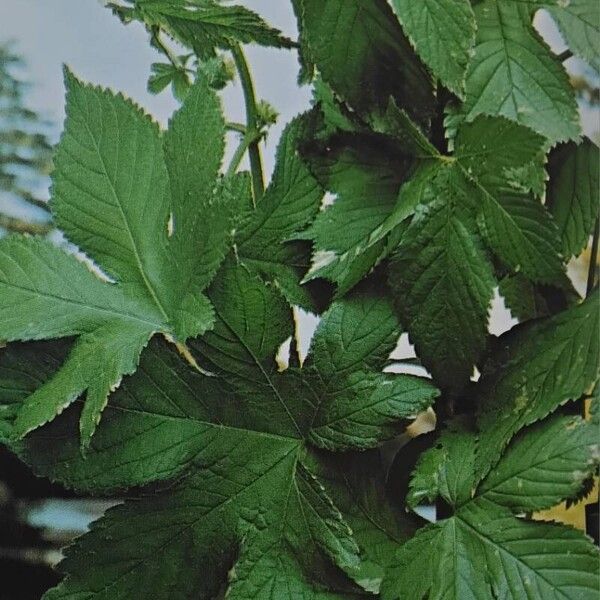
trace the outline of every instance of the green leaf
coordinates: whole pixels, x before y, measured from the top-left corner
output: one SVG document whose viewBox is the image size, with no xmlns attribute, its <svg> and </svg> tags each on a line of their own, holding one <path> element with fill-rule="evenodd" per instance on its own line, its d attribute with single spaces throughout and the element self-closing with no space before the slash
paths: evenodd
<svg viewBox="0 0 600 600">
<path fill-rule="evenodd" d="M 333 497 L 352 530 L 360 550 L 361 560 L 359 567 L 352 572 L 353 579 L 369 592 L 378 593 L 385 573 L 393 564 L 395 552 L 399 545 L 405 543 L 416 532 L 421 520 L 389 502 L 386 491 L 385 473 L 381 460 L 377 451 L 355 453 L 348 453 L 337 455 L 321 452 L 316 454 L 317 459 L 312 463 L 329 494 Z"/>
<path fill-rule="evenodd" d="M 499 291 L 503 298 L 513 317 L 517 319 L 521 322 L 536 318 L 549 316 L 551 313 L 548 303 L 539 289 L 521 273 L 505 277 L 499 283 Z"/>
<path fill-rule="evenodd" d="M 175 285 L 180 285 L 183 290 L 196 288 L 199 292 L 210 283 L 230 246 L 232 214 L 235 210 L 222 186 L 216 186 L 225 148 L 224 140 L 225 126 L 220 100 L 200 78 L 187 95 L 184 105 L 172 118 L 164 138 L 165 161 L 169 175 L 172 203 L 172 223 L 173 231 L 170 243 L 177 265 Z"/>
<path fill-rule="evenodd" d="M 468 380 L 485 347 L 489 303 L 492 297 L 494 277 L 478 237 L 475 221 L 469 211 L 469 185 L 462 174 L 453 167 L 441 167 L 428 187 L 429 203 L 417 205 L 415 216 L 403 237 L 390 267 L 390 284 L 396 295 L 396 306 L 416 348 L 417 354 L 442 387 L 460 387 Z"/>
<path fill-rule="evenodd" d="M 587 244 L 589 237 L 592 233 L 598 214 L 600 203 L 599 191 L 600 187 L 600 153 L 598 147 L 587 138 L 580 144 L 569 143 L 555 149 L 550 155 L 549 168 L 550 177 L 547 202 L 559 229 L 564 255 L 568 257 L 578 255 Z"/>
<path fill-rule="evenodd" d="M 319 213 L 308 229 L 299 238 L 313 240 L 313 264 L 305 279 L 326 278 L 338 284 L 338 294 L 342 294 L 352 287 L 374 267 L 383 253 L 382 241 L 393 227 L 387 225 L 396 205 L 401 184 L 413 161 L 412 157 L 401 154 L 395 144 L 382 136 L 340 133 L 332 136 L 322 143 L 305 149 L 305 155 L 314 174 L 326 190 L 336 195 L 334 202 Z"/>
<path fill-rule="evenodd" d="M 157 27 L 185 46 L 192 48 L 197 55 L 203 58 L 214 57 L 216 48 L 229 49 L 239 43 L 255 43 L 266 47 L 287 48 L 293 47 L 293 43 L 276 29 L 272 28 L 254 12 L 242 6 L 223 6 L 215 1 L 198 2 L 194 0 L 135 0 L 134 8 L 129 10 L 126 16 L 127 21 L 134 19 L 142 21 L 149 27 Z M 109 4 L 118 13 L 124 11 L 119 5 Z"/>
<path fill-rule="evenodd" d="M 382 586 L 382 599 L 387 600 L 437 598 L 483 600 L 492 597 L 518 600 L 524 597 L 540 600 L 548 598 L 594 598 L 598 588 L 598 553 L 591 540 L 576 530 L 559 525 L 529 521 L 514 517 L 510 510 L 530 510 L 577 493 L 585 477 L 592 469 L 597 447 L 593 442 L 592 427 L 579 419 L 559 418 L 535 427 L 531 433 L 514 440 L 498 465 L 475 491 L 474 449 L 477 437 L 456 421 L 441 435 L 438 446 L 428 451 L 417 466 L 417 476 L 412 480 L 422 486 L 423 495 L 433 500 L 438 493 L 447 500 L 454 511 L 450 517 L 425 527 L 398 550 Z M 578 440 L 577 432 L 586 434 L 584 440 Z"/>
<path fill-rule="evenodd" d="M 387 363 L 388 357 L 394 349 L 401 331 L 390 302 L 381 292 L 374 281 L 367 281 L 354 291 L 345 301 L 333 304 L 323 316 L 311 341 L 309 356 L 305 360 L 305 366 L 317 368 L 325 383 L 340 376 L 350 375 L 357 370 L 372 370 L 381 371 Z"/>
<path fill-rule="evenodd" d="M 417 4 L 408 0 L 389 0 L 402 25 L 407 36 L 418 54 L 445 86 L 460 97 L 464 95 L 465 75 L 475 42 L 476 25 L 473 10 L 468 0 L 430 0 Z"/>
<path fill-rule="evenodd" d="M 209 291 L 209 296 L 217 308 L 217 318 L 213 330 L 190 344 L 196 356 L 209 371 L 217 374 L 230 385 L 238 387 L 245 396 L 244 404 L 250 420 L 255 417 L 254 412 L 258 411 L 258 418 L 264 409 L 264 396 L 276 393 L 278 400 L 277 412 L 271 415 L 273 427 L 280 430 L 289 425 L 292 419 L 284 398 L 279 396 L 273 381 L 279 369 L 275 356 L 278 349 L 290 335 L 294 327 L 291 310 L 283 296 L 242 265 L 235 269 L 230 261 L 223 265 L 223 271 L 215 280 Z"/>
<path fill-rule="evenodd" d="M 463 126 L 459 131 L 455 143 L 457 160 L 467 175 L 473 179 L 481 192 L 482 209 L 479 215 L 480 228 L 492 250 L 507 265 L 517 272 L 521 271 L 533 281 L 551 283 L 561 282 L 565 271 L 560 254 L 560 242 L 557 229 L 546 209 L 530 191 L 541 193 L 543 182 L 544 142 L 542 137 L 505 119 L 492 119 L 480 117 L 475 122 Z"/>
<path fill-rule="evenodd" d="M 310 264 L 310 250 L 307 243 L 291 240 L 297 232 L 303 230 L 319 210 L 323 195 L 323 191 L 298 154 L 298 148 L 304 124 L 304 118 L 297 118 L 288 125 L 284 131 L 277 152 L 276 165 L 272 180 L 265 194 L 256 207 L 247 212 L 236 235 L 236 251 L 240 261 L 276 285 L 291 304 L 315 310 L 314 302 L 305 287 L 300 286 L 300 281 Z"/>
<path fill-rule="evenodd" d="M 431 405 L 438 392 L 428 380 L 407 375 L 402 377 L 380 374 L 376 375 L 358 371 L 340 381 L 336 378 L 326 385 L 317 367 L 317 373 L 309 384 L 318 403 L 318 409 L 312 422 L 310 440 L 316 446 L 336 451 L 340 451 L 359 448 L 364 449 L 375 447 L 383 440 L 392 439 L 403 432 L 405 425 L 399 419 L 411 419 Z"/>
<path fill-rule="evenodd" d="M 596 71 L 600 71 L 600 9 L 597 2 L 593 0 L 571 0 L 567 3 L 558 1 L 545 3 L 545 8 L 553 17 L 570 49 L 576 54 L 588 62 Z"/>
<path fill-rule="evenodd" d="M 495 280 L 484 244 L 509 267 L 533 280 L 567 286 L 557 229 L 546 209 L 534 195 L 544 187 L 544 138 L 505 119 L 478 117 L 474 122 L 462 125 L 455 140 L 455 154 L 451 158 L 433 154 L 422 159 L 411 180 L 402 186 L 398 205 L 390 219 L 407 216 L 414 210 L 415 214 L 407 230 L 402 234 L 390 268 L 390 281 L 397 298 L 397 309 L 424 364 L 443 387 L 459 388 L 467 382 L 484 351 L 487 331 L 487 315 Z"/>
<path fill-rule="evenodd" d="M 297 597 L 314 599 L 360 597 L 359 591 L 334 565 L 351 574 L 358 573 L 358 549 L 344 521 L 303 456 L 313 443 L 320 412 L 333 411 L 338 402 L 345 407 L 345 394 L 354 392 L 357 403 L 369 398 L 348 386 L 358 364 L 373 379 L 385 362 L 398 334 L 390 305 L 372 290 L 362 290 L 357 296 L 331 306 L 315 336 L 312 354 L 304 368 L 278 372 L 273 359 L 280 343 L 292 331 L 289 310 L 274 288 L 266 286 L 242 266 L 226 264 L 209 293 L 218 319 L 214 331 L 193 343 L 197 358 L 221 376 L 205 377 L 185 366 L 172 349 L 155 339 L 143 356 L 139 370 L 116 391 L 85 457 L 81 456 L 71 432 L 78 419 L 78 406 L 71 407 L 62 417 L 15 445 L 21 456 L 46 475 L 81 490 L 107 491 L 159 481 L 177 482 L 156 493 L 112 510 L 71 550 L 63 568 L 69 576 L 48 598 L 74 597 L 87 593 L 132 595 L 154 572 L 152 595 L 156 596 L 211 598 L 225 585 L 231 598 L 261 597 L 265 588 L 277 597 L 291 589 Z M 360 432 L 334 446 L 342 450 L 372 447 L 391 434 L 391 421 L 409 417 L 432 401 L 437 391 L 427 382 L 405 375 L 385 375 L 398 383 L 396 404 L 368 417 L 374 431 L 366 444 Z M 207 573 L 182 579 L 178 574 L 200 563 L 207 565 Z M 27 354 L 20 362 L 22 370 L 38 372 L 36 361 L 27 363 Z M 325 351 L 331 360 L 319 371 L 319 355 Z M 264 308 L 281 306 L 280 318 Z M 367 393 L 379 393 L 377 386 Z"/>
<path fill-rule="evenodd" d="M 76 258 L 42 240 L 14 236 L 0 241 L 0 289 L 3 295 L 0 310 L 0 336 L 9 341 L 79 336 L 62 369 L 22 405 L 13 430 L 20 437 L 52 419 L 81 394 L 87 393 L 86 406 L 81 415 L 82 445 L 88 445 L 110 392 L 117 388 L 123 376 L 134 372 L 141 350 L 155 333 L 160 333 L 180 343 L 209 329 L 215 320 L 210 302 L 201 292 L 210 283 L 229 245 L 230 219 L 219 194 L 213 194 L 222 153 L 223 122 L 218 101 L 201 81 L 192 89 L 182 110 L 175 116 L 165 142 L 166 160 L 158 127 L 132 103 L 109 92 L 80 83 L 74 76 L 67 72 L 67 124 L 57 151 L 53 177 L 52 208 L 58 227 L 115 281 L 106 281 Z M 174 233 L 169 237 L 167 223 L 172 210 Z M 198 117 L 204 123 L 200 129 L 189 124 Z M 172 152 L 174 144 L 186 151 L 182 155 Z"/>
<path fill-rule="evenodd" d="M 420 600 L 424 597 L 458 600 L 466 599 L 483 600 L 495 597 L 517 600 L 527 597 L 536 600 L 556 599 L 591 600 L 596 597 L 598 586 L 598 556 L 594 545 L 582 534 L 570 528 L 550 523 L 531 523 L 516 518 L 507 511 L 482 498 L 467 504 L 451 518 L 424 528 L 397 553 L 395 566 L 383 584 L 382 595 L 383 600 Z M 544 541 L 544 550 L 540 553 L 540 540 Z"/>
<path fill-rule="evenodd" d="M 469 121 L 481 114 L 505 117 L 529 127 L 543 135 L 553 143 L 577 138 L 580 133 L 577 105 L 565 70 L 533 29 L 531 23 L 536 8 L 528 3 L 511 0 L 485 0 L 474 6 L 477 24 L 477 34 L 474 54 L 467 71 L 465 102 L 459 113 Z"/>
<path fill-rule="evenodd" d="M 485 367 L 476 397 L 479 408 L 479 426 L 481 433 L 477 457 L 477 471 L 480 476 L 485 475 L 496 462 L 503 448 L 520 429 L 541 419 L 569 400 L 578 399 L 598 378 L 599 344 L 596 333 L 598 325 L 598 297 L 595 293 L 579 305 L 550 318 L 529 325 L 525 324 L 512 330 L 499 340 L 497 352 Z"/>
<path fill-rule="evenodd" d="M 433 447 L 422 453 L 416 465 L 409 484 L 409 492 L 407 496 L 407 506 L 414 509 L 425 499 L 433 503 L 439 495 L 452 506 L 459 505 L 470 500 L 474 486 L 474 467 L 476 440 L 473 434 L 458 419 L 449 424 L 441 433 Z"/>
<path fill-rule="evenodd" d="M 65 79 L 67 91 L 67 117 L 63 134 L 56 153 L 52 193 L 52 209 L 56 225 L 64 232 L 70 241 L 77 245 L 102 267 L 108 275 L 124 283 L 136 284 L 159 303 L 168 301 L 160 293 L 163 266 L 168 262 L 166 225 L 169 217 L 168 175 L 164 165 L 162 145 L 157 125 L 137 107 L 123 97 L 82 83 L 66 70 Z"/>
<path fill-rule="evenodd" d="M 479 495 L 516 512 L 530 512 L 551 508 L 566 499 L 574 497 L 581 488 L 584 482 L 595 470 L 598 457 L 597 428 L 578 417 L 555 417 L 524 430 L 516 437 L 498 464 L 489 474 L 480 487 Z"/>
<path fill-rule="evenodd" d="M 417 121 L 426 122 L 433 112 L 432 86 L 429 77 L 412 52 L 395 17 L 385 0 L 375 0 L 366 3 L 361 0 L 330 0 L 325 4 L 319 0 L 296 0 L 295 5 L 305 53 L 308 60 L 316 65 L 323 79 L 341 99 L 362 115 L 368 115 L 385 111 L 390 97 L 395 98 Z"/>
</svg>

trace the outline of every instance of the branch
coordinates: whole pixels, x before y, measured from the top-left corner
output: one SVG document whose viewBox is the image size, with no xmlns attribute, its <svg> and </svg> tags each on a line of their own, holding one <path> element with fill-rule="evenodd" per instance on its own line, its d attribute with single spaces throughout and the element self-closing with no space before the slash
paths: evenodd
<svg viewBox="0 0 600 600">
<path fill-rule="evenodd" d="M 568 49 L 557 55 L 557 57 L 560 62 L 564 62 L 570 58 L 573 57 L 573 52 L 569 49 Z"/>
</svg>

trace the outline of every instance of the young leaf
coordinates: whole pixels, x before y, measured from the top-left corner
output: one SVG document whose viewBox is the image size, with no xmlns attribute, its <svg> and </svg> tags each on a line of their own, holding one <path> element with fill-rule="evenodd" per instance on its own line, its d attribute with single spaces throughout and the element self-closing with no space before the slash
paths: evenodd
<svg viewBox="0 0 600 600">
<path fill-rule="evenodd" d="M 587 244 L 597 218 L 600 204 L 600 153 L 598 147 L 587 138 L 580 144 L 568 143 L 557 148 L 550 154 L 549 167 L 550 179 L 548 189 L 548 204 L 559 229 L 564 255 L 568 257 L 578 255 Z"/>
<path fill-rule="evenodd" d="M 502 116 L 522 124 L 542 134 L 553 143 L 578 138 L 580 129 L 576 102 L 565 70 L 533 29 L 531 22 L 536 8 L 535 3 L 521 2 L 514 0 L 485 0 L 474 5 L 477 27 L 477 34 L 474 54 L 467 71 L 465 102 L 459 113 L 470 121 L 478 115 Z"/>
<path fill-rule="evenodd" d="M 169 63 L 153 63 L 151 66 L 152 73 L 148 80 L 148 91 L 153 94 L 158 94 L 164 90 L 168 85 L 171 85 L 174 97 L 182 103 L 191 84 L 189 77 L 185 69 L 177 67 Z"/>
<path fill-rule="evenodd" d="M 468 0 L 427 0 L 417 4 L 408 0 L 389 0 L 403 27 L 404 31 L 418 54 L 445 86 L 460 97 L 464 96 L 465 75 L 475 42 L 476 25 L 473 10 Z"/>
<path fill-rule="evenodd" d="M 381 347 L 391 349 L 398 331 L 390 307 L 375 292 L 366 292 L 337 304 L 325 315 L 314 342 L 315 365 L 278 374 L 273 360 L 280 340 L 290 332 L 263 310 L 265 306 L 286 306 L 277 293 L 241 267 L 227 264 L 209 292 L 217 315 L 215 331 L 194 342 L 197 359 L 225 377 L 205 378 L 188 368 L 163 344 L 153 341 L 137 372 L 115 393 L 85 459 L 81 456 L 69 432 L 78 418 L 75 409 L 18 445 L 21 455 L 37 465 L 38 470 L 79 489 L 111 490 L 160 480 L 177 481 L 161 492 L 126 504 L 108 513 L 71 551 L 63 567 L 70 575 L 48 598 L 60 598 L 102 590 L 112 594 L 131 595 L 152 577 L 153 596 L 212 598 L 225 584 L 231 598 L 261 597 L 262 589 L 272 590 L 275 597 L 292 592 L 302 598 L 347 598 L 360 591 L 334 569 L 335 565 L 353 575 L 358 567 L 358 550 L 344 521 L 303 457 L 313 442 L 319 411 L 330 410 L 348 393 L 343 386 L 358 365 L 374 376 L 387 358 Z M 437 391 L 427 382 L 403 375 L 388 376 L 414 384 L 410 400 L 401 389 L 402 400 L 369 418 L 375 432 L 366 445 L 360 435 L 345 438 L 336 448 L 349 449 L 372 447 L 389 435 L 386 429 L 393 419 L 409 417 L 431 402 Z M 182 578 L 178 574 L 205 563 L 207 574 Z M 318 371 L 319 354 L 326 351 L 331 361 Z M 325 587 L 312 587 L 309 578 Z M 356 393 L 357 403 L 367 398 Z"/>
<path fill-rule="evenodd" d="M 327 4 L 319 0 L 295 0 L 295 6 L 305 50 L 309 61 L 316 65 L 324 81 L 328 83 L 337 95 L 359 113 L 366 116 L 385 111 L 390 97 L 395 98 L 418 122 L 427 122 L 433 111 L 432 85 L 428 75 L 411 50 L 394 15 L 385 0 L 374 0 L 366 3 L 361 0 L 328 0 Z"/>
<path fill-rule="evenodd" d="M 87 404 L 81 415 L 82 443 L 87 446 L 111 391 L 117 388 L 123 376 L 134 372 L 141 350 L 155 333 L 162 333 L 180 343 L 211 328 L 215 318 L 209 301 L 201 292 L 209 284 L 225 254 L 230 229 L 228 212 L 213 192 L 223 147 L 218 144 L 224 128 L 217 100 L 201 81 L 190 93 L 189 101 L 175 118 L 166 145 L 166 167 L 160 132 L 150 119 L 123 97 L 81 83 L 67 72 L 67 124 L 55 158 L 52 208 L 58 227 L 115 281 L 107 283 L 76 258 L 41 240 L 13 236 L 0 241 L 0 288 L 3 300 L 0 310 L 0 335 L 9 341 L 79 336 L 61 371 L 22 405 L 13 432 L 19 437 L 52 419 L 81 394 L 87 392 Z M 211 127 L 206 119 L 204 131 L 189 133 L 181 140 L 180 125 L 192 112 L 204 117 L 212 113 L 212 146 L 204 146 Z M 174 139 L 190 151 L 198 151 L 204 158 L 204 166 L 193 169 L 185 155 L 169 155 L 169 146 Z M 171 210 L 176 222 L 173 235 L 168 237 L 167 224 Z M 206 252 L 196 253 L 200 243 L 208 243 Z"/>
<path fill-rule="evenodd" d="M 550 318 L 512 330 L 499 340 L 496 354 L 485 367 L 476 397 L 479 408 L 479 426 L 481 433 L 477 456 L 477 476 L 484 476 L 497 461 L 500 453 L 513 436 L 522 428 L 543 418 L 565 402 L 579 398 L 597 380 L 600 348 L 597 334 L 598 322 L 598 297 L 596 292 L 579 305 Z"/>
</svg>

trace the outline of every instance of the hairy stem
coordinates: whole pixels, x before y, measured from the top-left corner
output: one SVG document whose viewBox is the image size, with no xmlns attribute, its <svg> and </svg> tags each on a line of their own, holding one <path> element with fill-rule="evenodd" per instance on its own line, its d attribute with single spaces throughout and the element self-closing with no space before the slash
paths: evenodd
<svg viewBox="0 0 600 600">
<path fill-rule="evenodd" d="M 592 244 L 588 274 L 586 292 L 586 296 L 590 294 L 594 287 L 595 283 L 597 267 L 599 247 L 599 241 L 600 233 L 599 228 L 600 224 L 598 218 L 596 221 Z"/>
<path fill-rule="evenodd" d="M 264 194 L 264 179 L 261 152 L 260 149 L 260 131 L 258 119 L 258 114 L 256 98 L 254 86 L 245 55 L 239 45 L 235 45 L 232 49 L 233 58 L 239 75 L 244 97 L 246 109 L 246 136 L 250 140 L 248 146 L 254 200 L 255 204 Z"/>
</svg>

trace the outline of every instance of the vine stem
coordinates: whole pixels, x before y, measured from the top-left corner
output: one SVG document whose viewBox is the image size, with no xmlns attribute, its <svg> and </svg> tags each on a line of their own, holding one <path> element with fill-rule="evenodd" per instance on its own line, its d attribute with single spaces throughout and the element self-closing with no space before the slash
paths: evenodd
<svg viewBox="0 0 600 600">
<path fill-rule="evenodd" d="M 260 140 L 261 136 L 258 118 L 258 112 L 254 85 L 245 55 L 240 45 L 234 45 L 231 50 L 236 67 L 239 75 L 245 102 L 246 112 L 246 134 L 245 138 L 247 139 L 254 200 L 255 203 L 263 196 L 265 187 L 261 153 L 260 148 Z"/>
<path fill-rule="evenodd" d="M 590 294 L 594 287 L 598 258 L 600 230 L 600 222 L 598 218 L 596 221 L 590 256 L 590 262 L 588 270 L 588 274 L 586 292 L 586 297 Z"/>
</svg>

